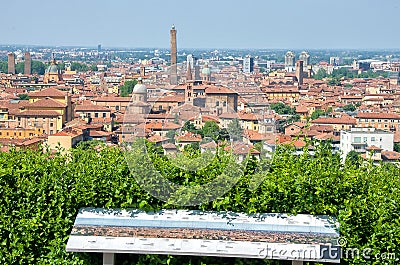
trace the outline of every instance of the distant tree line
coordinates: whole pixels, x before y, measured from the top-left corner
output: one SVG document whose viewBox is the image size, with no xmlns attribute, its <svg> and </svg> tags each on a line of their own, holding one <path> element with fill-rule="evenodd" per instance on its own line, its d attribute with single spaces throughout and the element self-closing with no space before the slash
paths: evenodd
<svg viewBox="0 0 400 265">
<path fill-rule="evenodd" d="M 331 74 L 328 74 L 326 70 L 322 68 L 317 71 L 317 72 L 314 76 L 315 79 L 321 80 L 324 78 L 329 78 L 328 83 L 330 83 L 330 85 L 341 85 L 340 83 L 340 79 L 343 78 L 351 79 L 354 78 L 376 78 L 380 76 L 385 77 L 385 79 L 388 75 L 386 72 L 382 71 L 371 71 L 373 70 L 364 71 L 359 74 L 357 73 L 359 72 L 348 70 L 350 69 L 344 68 L 334 69 Z"/>
<path fill-rule="evenodd" d="M 45 64 L 40 61 L 33 60 L 32 62 L 31 60 L 31 70 L 32 74 L 36 74 L 43 75 L 45 72 L 45 68 L 46 68 Z M 17 74 L 22 73 L 20 74 L 24 74 L 24 62 L 20 62 L 16 64 L 15 69 Z M 8 62 L 6 61 L 0 61 L 0 72 L 7 73 L 8 71 Z"/>
<path fill-rule="evenodd" d="M 81 72 L 85 72 L 89 70 L 96 71 L 97 71 L 97 65 L 95 64 L 89 65 L 82 63 L 76 62 L 72 62 L 71 65 L 71 70 L 74 71 Z M 40 61 L 33 60 L 31 63 L 31 70 L 32 74 L 37 74 L 42 75 L 45 73 L 45 69 L 49 66 Z M 17 74 L 24 74 L 24 62 L 20 62 L 15 65 L 15 69 Z M 0 72 L 7 73 L 8 71 L 8 62 L 6 61 L 0 61 Z M 65 63 L 61 62 L 60 62 L 56 64 L 60 70 L 65 70 Z"/>
</svg>

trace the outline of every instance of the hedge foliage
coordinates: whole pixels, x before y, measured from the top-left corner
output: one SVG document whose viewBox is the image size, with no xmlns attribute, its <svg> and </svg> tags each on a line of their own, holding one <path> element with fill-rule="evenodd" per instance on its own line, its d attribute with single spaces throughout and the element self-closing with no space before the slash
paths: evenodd
<svg viewBox="0 0 400 265">
<path fill-rule="evenodd" d="M 104 147 L 100 149 L 86 148 L 81 147 L 73 150 L 68 154 L 58 153 L 52 154 L 29 150 L 12 151 L 0 154 L 0 264 L 101 264 L 101 255 L 65 252 L 67 240 L 79 208 L 83 207 L 136 208 L 151 210 L 177 207 L 165 203 L 156 199 L 140 188 L 136 181 L 131 175 L 121 149 L 114 147 Z M 399 168 L 392 165 L 375 166 L 370 163 L 365 163 L 360 166 L 350 161 L 341 164 L 339 155 L 331 153 L 329 146 L 321 146 L 316 151 L 315 157 L 305 154 L 295 157 L 289 148 L 279 148 L 269 171 L 263 172 L 254 171 L 258 162 L 254 160 L 249 161 L 244 175 L 233 189 L 217 200 L 190 209 L 235 211 L 240 212 L 278 212 L 295 214 L 300 213 L 336 216 L 340 224 L 340 234 L 348 240 L 347 246 L 361 249 L 370 248 L 376 253 L 394 253 L 400 258 L 400 245 Z M 149 255 L 117 255 L 117 263 L 122 264 L 270 264 L 279 262 L 271 261 L 198 257 Z M 175 179 L 186 178 L 183 182 L 190 185 L 202 183 L 202 177 L 209 179 L 208 171 L 204 171 L 204 176 L 173 167 L 169 161 L 157 153 L 156 148 L 150 147 L 153 158 L 161 172 L 174 172 Z M 397 264 L 395 260 L 359 259 L 344 260 L 344 264 Z M 264 179 L 260 186 L 253 191 L 249 190 L 249 184 L 255 177 Z M 216 173 L 221 165 L 213 163 Z"/>
</svg>

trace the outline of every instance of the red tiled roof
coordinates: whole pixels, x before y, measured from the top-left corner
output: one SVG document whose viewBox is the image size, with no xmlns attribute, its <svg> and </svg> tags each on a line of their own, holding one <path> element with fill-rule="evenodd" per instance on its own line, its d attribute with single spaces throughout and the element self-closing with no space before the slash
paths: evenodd
<svg viewBox="0 0 400 265">
<path fill-rule="evenodd" d="M 267 139 L 267 136 L 264 135 L 256 131 L 250 130 L 245 130 L 244 133 L 245 137 L 252 141 L 261 141 Z"/>
<path fill-rule="evenodd" d="M 153 129 L 164 130 L 175 130 L 180 128 L 181 126 L 171 122 L 163 122 L 165 123 L 157 122 L 149 122 L 151 123 L 147 123 L 145 126 L 146 129 L 150 129 L 155 130 Z"/>
<path fill-rule="evenodd" d="M 67 131 L 63 130 L 49 136 L 49 137 L 56 136 L 67 136 L 74 137 L 79 135 L 82 134 L 76 131 L 77 130 Z"/>
<path fill-rule="evenodd" d="M 172 143 L 167 143 L 162 145 L 163 149 L 177 149 L 177 147 Z"/>
<path fill-rule="evenodd" d="M 382 151 L 381 153 L 382 157 L 386 160 L 400 160 L 400 154 L 399 152 L 391 151 Z"/>
<path fill-rule="evenodd" d="M 158 135 L 154 135 L 150 137 L 147 140 L 154 143 L 162 142 L 168 140 L 169 138 Z"/>
<path fill-rule="evenodd" d="M 26 106 L 26 108 L 40 108 L 44 107 L 49 108 L 62 108 L 66 107 L 66 105 L 58 101 L 51 98 L 46 98 L 33 102 Z"/>
<path fill-rule="evenodd" d="M 383 149 L 373 145 L 371 146 L 366 147 L 366 150 L 370 151 L 371 150 L 377 150 L 375 151 L 383 150 Z"/>
<path fill-rule="evenodd" d="M 97 97 L 99 98 L 94 98 L 93 101 L 106 102 L 130 102 L 131 100 L 131 98 L 129 97 Z"/>
<path fill-rule="evenodd" d="M 205 93 L 208 94 L 236 94 L 238 93 L 226 87 L 220 86 L 207 86 L 205 89 Z M 192 87 L 195 89 L 196 89 L 196 87 Z"/>
<path fill-rule="evenodd" d="M 311 121 L 312 123 L 317 124 L 348 124 L 355 125 L 356 123 L 356 119 L 349 117 L 332 118 L 328 118 L 320 117 L 316 119 Z"/>
<path fill-rule="evenodd" d="M 202 148 L 209 149 L 214 149 L 218 146 L 217 145 L 215 142 L 211 141 L 212 142 L 205 143 L 199 146 Z"/>
<path fill-rule="evenodd" d="M 76 105 L 75 107 L 75 111 L 96 111 L 111 112 L 111 110 L 110 109 L 100 105 L 88 104 L 85 104 L 81 105 Z"/>
<path fill-rule="evenodd" d="M 257 150 L 251 145 L 246 144 L 242 143 L 237 143 L 233 145 L 233 149 L 232 153 L 239 155 L 255 154 L 259 154 L 261 153 Z M 223 149 L 227 151 L 231 150 L 231 146 L 228 146 Z"/>
<path fill-rule="evenodd" d="M 166 96 L 158 98 L 148 98 L 148 101 L 151 102 L 183 102 L 185 101 L 185 97 L 182 95 L 169 95 L 171 96 Z"/>
<path fill-rule="evenodd" d="M 96 130 L 90 130 L 89 135 L 92 137 L 101 137 L 108 136 L 112 134 L 111 132 L 100 131 Z"/>
<path fill-rule="evenodd" d="M 179 142 L 200 142 L 202 140 L 201 135 L 196 134 L 189 132 L 188 131 L 185 135 L 179 136 L 175 139 Z"/>
<path fill-rule="evenodd" d="M 287 141 L 282 143 L 282 144 L 287 145 L 291 145 L 297 148 L 301 148 L 307 145 L 307 143 L 305 141 L 301 140 L 296 140 L 292 141 Z"/>
<path fill-rule="evenodd" d="M 48 117 L 52 117 L 63 116 L 59 112 L 50 110 L 44 110 L 46 111 L 38 110 L 28 110 L 26 111 L 25 111 L 15 114 L 17 116 L 33 116 Z"/>
<path fill-rule="evenodd" d="M 38 91 L 34 91 L 28 94 L 30 98 L 39 97 L 64 97 L 68 94 L 65 92 L 61 91 L 56 88 L 52 87 Z"/>
<path fill-rule="evenodd" d="M 395 114 L 393 113 L 384 113 L 370 112 L 372 113 L 364 112 L 360 112 L 357 114 L 357 118 L 368 119 L 400 119 L 400 115 Z"/>
</svg>

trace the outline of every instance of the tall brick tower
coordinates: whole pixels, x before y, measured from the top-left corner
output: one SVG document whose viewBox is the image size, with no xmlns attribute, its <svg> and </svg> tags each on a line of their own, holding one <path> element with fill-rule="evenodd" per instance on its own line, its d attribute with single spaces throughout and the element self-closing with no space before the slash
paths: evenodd
<svg viewBox="0 0 400 265">
<path fill-rule="evenodd" d="M 170 53 L 171 59 L 170 58 L 171 63 L 170 70 L 170 84 L 172 85 L 176 85 L 178 84 L 177 71 L 177 49 L 176 30 L 174 25 L 173 25 L 170 31 L 170 49 L 171 49 Z"/>
<path fill-rule="evenodd" d="M 30 75 L 31 73 L 31 57 L 29 52 L 25 52 L 24 57 L 24 74 L 26 75 Z"/>
<path fill-rule="evenodd" d="M 15 54 L 13 53 L 8 53 L 8 73 L 11 74 L 15 74 Z"/>
<path fill-rule="evenodd" d="M 297 62 L 296 60 L 296 77 L 298 82 L 298 86 L 304 85 L 303 84 L 303 79 L 304 75 L 303 70 L 303 62 L 302 60 L 298 60 Z"/>
</svg>

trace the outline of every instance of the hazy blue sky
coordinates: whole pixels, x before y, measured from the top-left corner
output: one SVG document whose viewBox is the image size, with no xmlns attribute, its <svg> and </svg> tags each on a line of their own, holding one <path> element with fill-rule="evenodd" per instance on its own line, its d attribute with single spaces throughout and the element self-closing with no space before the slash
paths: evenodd
<svg viewBox="0 0 400 265">
<path fill-rule="evenodd" d="M 169 29 L 174 23 L 178 31 L 178 48 L 303 48 L 400 48 L 399 20 L 400 0 L 232 0 L 228 1 L 220 0 L 139 0 L 71 0 L 67 1 L 51 0 L 6 0 L 1 2 L 0 27 L 0 44 L 32 44 L 57 45 L 96 46 L 99 42 L 105 47 L 115 46 L 122 47 L 169 47 Z"/>
</svg>

